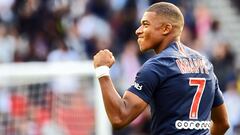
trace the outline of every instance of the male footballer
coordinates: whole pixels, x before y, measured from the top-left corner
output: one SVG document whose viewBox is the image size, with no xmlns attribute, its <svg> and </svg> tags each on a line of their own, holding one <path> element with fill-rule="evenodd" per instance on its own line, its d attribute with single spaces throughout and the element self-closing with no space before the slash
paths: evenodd
<svg viewBox="0 0 240 135">
<path fill-rule="evenodd" d="M 197 52 L 189 48 L 180 42 L 180 38 L 184 25 L 184 18 L 178 7 L 170 3 L 164 2 L 160 2 L 152 5 L 146 10 L 141 20 L 141 25 L 136 31 L 137 39 L 139 47 L 142 52 L 152 49 L 155 51 L 156 55 L 148 60 L 141 68 L 138 72 L 133 83 L 121 98 L 115 88 L 109 75 L 109 70 L 115 61 L 113 54 L 108 50 L 100 50 L 94 57 L 94 66 L 96 71 L 96 75 L 99 80 L 103 97 L 105 107 L 108 117 L 114 128 L 121 128 L 126 126 L 138 116 L 150 104 L 152 120 L 151 134 L 156 135 L 223 135 L 229 127 L 228 117 L 221 92 L 218 85 L 218 81 L 213 71 L 213 67 L 209 60 L 204 57 Z"/>
</svg>

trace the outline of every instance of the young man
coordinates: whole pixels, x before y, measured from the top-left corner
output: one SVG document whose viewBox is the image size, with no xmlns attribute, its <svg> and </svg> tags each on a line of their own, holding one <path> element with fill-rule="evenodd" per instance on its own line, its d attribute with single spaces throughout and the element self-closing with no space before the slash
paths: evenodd
<svg viewBox="0 0 240 135">
<path fill-rule="evenodd" d="M 218 86 L 217 79 L 213 72 L 213 68 L 211 63 L 197 52 L 187 47 L 180 42 L 180 37 L 184 24 L 184 18 L 179 8 L 172 4 L 164 2 L 159 2 L 149 7 L 144 14 L 141 21 L 141 25 L 136 31 L 140 48 L 142 52 L 152 49 L 158 54 L 145 63 L 137 74 L 134 84 L 126 91 L 122 98 L 118 94 L 109 75 L 109 68 L 114 64 L 115 60 L 113 54 L 108 50 L 102 50 L 94 56 L 94 66 L 96 70 L 96 74 L 99 80 L 101 88 L 106 111 L 109 118 L 114 128 L 121 128 L 127 125 L 133 120 L 146 108 L 148 104 L 151 106 L 152 122 L 152 135 L 168 134 L 203 135 L 209 134 L 216 135 L 223 135 L 229 127 L 228 119 L 222 95 Z"/>
</svg>

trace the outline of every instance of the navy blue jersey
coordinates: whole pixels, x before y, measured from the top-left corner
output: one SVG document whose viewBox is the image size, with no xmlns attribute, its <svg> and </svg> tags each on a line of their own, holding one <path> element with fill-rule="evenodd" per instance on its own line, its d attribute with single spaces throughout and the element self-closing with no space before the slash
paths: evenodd
<svg viewBox="0 0 240 135">
<path fill-rule="evenodd" d="M 141 98 L 151 106 L 152 122 L 152 135 L 166 135 L 170 134 L 179 135 L 203 135 L 210 134 L 210 119 L 211 109 L 216 106 L 223 104 L 223 99 L 222 94 L 219 88 L 217 79 L 214 73 L 212 64 L 204 57 L 197 52 L 187 47 L 179 42 L 173 42 L 159 54 L 150 59 L 145 63 L 137 74 L 134 83 L 128 90 Z"/>
</svg>

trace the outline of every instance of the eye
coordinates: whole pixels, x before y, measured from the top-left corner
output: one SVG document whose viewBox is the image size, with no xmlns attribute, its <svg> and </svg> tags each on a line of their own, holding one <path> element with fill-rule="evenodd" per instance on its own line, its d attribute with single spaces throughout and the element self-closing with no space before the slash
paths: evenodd
<svg viewBox="0 0 240 135">
<path fill-rule="evenodd" d="M 141 23 L 141 25 L 145 28 L 147 28 L 149 26 L 149 22 L 145 20 L 144 19 Z"/>
<path fill-rule="evenodd" d="M 150 24 L 146 23 L 141 24 L 146 28 L 149 26 L 149 25 Z"/>
</svg>

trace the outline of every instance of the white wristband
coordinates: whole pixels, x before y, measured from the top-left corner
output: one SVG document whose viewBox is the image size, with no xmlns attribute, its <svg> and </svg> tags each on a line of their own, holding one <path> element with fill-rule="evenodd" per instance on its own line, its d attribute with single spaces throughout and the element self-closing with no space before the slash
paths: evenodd
<svg viewBox="0 0 240 135">
<path fill-rule="evenodd" d="M 97 78 L 100 78 L 104 76 L 110 76 L 109 70 L 111 69 L 107 66 L 99 66 L 101 67 L 97 67 L 95 70 L 95 73 Z"/>
</svg>

